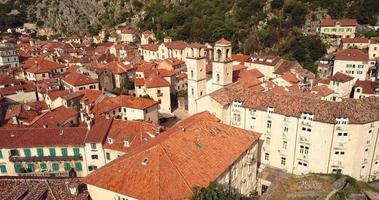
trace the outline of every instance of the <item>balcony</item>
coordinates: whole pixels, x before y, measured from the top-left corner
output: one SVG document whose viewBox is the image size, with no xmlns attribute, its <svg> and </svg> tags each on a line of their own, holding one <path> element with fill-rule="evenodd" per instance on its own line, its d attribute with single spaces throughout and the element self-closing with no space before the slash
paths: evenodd
<svg viewBox="0 0 379 200">
<path fill-rule="evenodd" d="M 36 156 L 26 157 L 14 156 L 10 156 L 9 159 L 12 162 L 33 162 L 50 161 L 76 161 L 83 160 L 83 158 L 80 154 L 79 156 L 44 156 L 40 157 Z"/>
</svg>

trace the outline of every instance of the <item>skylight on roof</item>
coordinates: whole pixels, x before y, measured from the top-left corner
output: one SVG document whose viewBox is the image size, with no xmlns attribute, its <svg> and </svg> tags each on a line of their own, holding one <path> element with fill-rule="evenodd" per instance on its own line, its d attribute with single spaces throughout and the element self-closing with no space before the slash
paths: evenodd
<svg viewBox="0 0 379 200">
<path fill-rule="evenodd" d="M 142 162 L 141 164 L 145 166 L 148 164 L 149 160 L 149 158 L 145 157 Z"/>
</svg>

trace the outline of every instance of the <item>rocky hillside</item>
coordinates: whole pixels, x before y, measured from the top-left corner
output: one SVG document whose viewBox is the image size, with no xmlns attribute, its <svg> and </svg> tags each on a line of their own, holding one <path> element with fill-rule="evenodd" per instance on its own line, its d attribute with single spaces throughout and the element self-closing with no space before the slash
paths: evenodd
<svg viewBox="0 0 379 200">
<path fill-rule="evenodd" d="M 54 28 L 63 33 L 67 32 L 86 33 L 91 26 L 102 25 L 115 26 L 118 22 L 129 21 L 139 15 L 143 4 L 142 2 L 134 0 L 57 0 L 38 0 L 29 6 L 28 12 L 29 18 L 33 21 L 38 22 L 38 24 Z"/>
</svg>

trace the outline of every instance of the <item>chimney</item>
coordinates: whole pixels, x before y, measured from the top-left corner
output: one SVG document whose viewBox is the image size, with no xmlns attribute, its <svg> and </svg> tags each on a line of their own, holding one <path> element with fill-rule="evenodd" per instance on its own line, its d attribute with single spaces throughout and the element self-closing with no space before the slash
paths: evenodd
<svg viewBox="0 0 379 200">
<path fill-rule="evenodd" d="M 92 126 L 92 119 L 90 119 L 86 122 L 87 124 L 87 129 L 90 130 Z"/>
<path fill-rule="evenodd" d="M 78 184 L 73 182 L 69 183 L 68 182 L 66 183 L 69 191 L 71 195 L 76 196 L 78 195 Z"/>
</svg>

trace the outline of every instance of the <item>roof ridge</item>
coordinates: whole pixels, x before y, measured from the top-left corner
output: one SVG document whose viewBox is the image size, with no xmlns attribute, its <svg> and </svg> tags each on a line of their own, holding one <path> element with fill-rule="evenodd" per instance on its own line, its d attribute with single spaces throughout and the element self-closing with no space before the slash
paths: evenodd
<svg viewBox="0 0 379 200">
<path fill-rule="evenodd" d="M 192 188 L 189 184 L 184 176 L 178 168 L 171 159 L 169 155 L 166 150 L 160 142 L 156 145 L 159 145 L 160 147 L 163 151 L 167 157 L 169 161 L 172 165 L 176 171 L 182 178 L 185 184 L 192 193 L 194 192 L 192 192 Z"/>
</svg>

